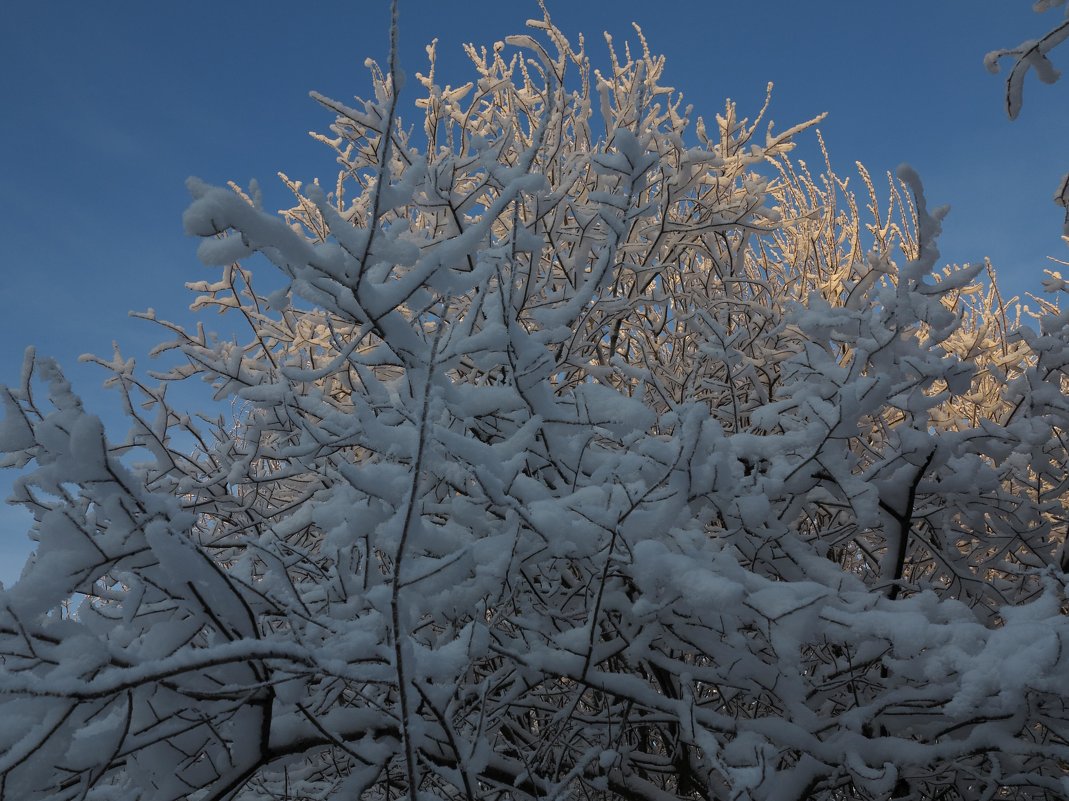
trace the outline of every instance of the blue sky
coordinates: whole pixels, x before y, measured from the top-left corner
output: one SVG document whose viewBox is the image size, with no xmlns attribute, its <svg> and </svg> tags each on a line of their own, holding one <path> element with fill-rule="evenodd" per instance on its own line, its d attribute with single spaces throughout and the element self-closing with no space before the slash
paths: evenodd
<svg viewBox="0 0 1069 801">
<path fill-rule="evenodd" d="M 183 318 L 190 299 L 182 283 L 211 277 L 180 228 L 189 174 L 217 183 L 258 179 L 275 208 L 288 201 L 274 174 L 281 170 L 298 179 L 334 178 L 332 154 L 306 136 L 309 129 L 326 130 L 332 117 L 307 97 L 310 89 L 344 100 L 369 90 L 364 58 L 386 59 L 387 0 L 319 0 L 298 6 L 276 0 L 164 3 L 136 0 L 5 2 L 0 27 L 0 209 L 0 383 L 15 382 L 27 344 L 60 359 L 91 406 L 114 424 L 113 405 L 99 389 L 102 372 L 75 360 L 85 351 L 108 355 L 115 339 L 133 356 L 142 356 L 162 335 L 150 325 L 127 317 L 128 310 L 155 307 L 163 317 Z M 987 73 L 981 63 L 985 51 L 1039 36 L 1055 19 L 1031 13 L 1029 0 L 769 0 L 749 2 L 661 0 L 657 3 L 547 0 L 555 22 L 570 36 L 585 31 L 594 62 L 603 62 L 602 30 L 634 42 L 630 21 L 640 23 L 653 49 L 667 56 L 667 84 L 676 86 L 699 113 L 711 118 L 730 96 L 749 114 L 759 109 L 767 81 L 776 82 L 771 114 L 780 129 L 827 110 L 830 116 L 821 126 L 837 171 L 848 175 L 858 159 L 876 176 L 909 161 L 925 180 L 930 204 L 952 206 L 941 248 L 946 260 L 959 263 L 992 257 L 1008 295 L 1038 290 L 1047 256 L 1066 257 L 1060 238 L 1062 211 L 1050 201 L 1059 178 L 1069 167 L 1069 77 L 1052 87 L 1028 80 L 1022 117 L 1012 124 L 1004 115 L 1002 79 Z M 401 0 L 401 64 L 410 75 L 425 68 L 424 45 L 439 38 L 439 70 L 445 82 L 466 80 L 461 42 L 489 44 L 521 30 L 526 19 L 539 13 L 534 1 Z M 25 521 L 10 508 L 0 508 L 0 580 L 10 581 L 24 552 Z M 1068 46 L 1053 54 L 1055 63 L 1069 70 Z M 409 108 L 417 87 L 412 80 L 401 107 Z M 0 492 L 6 493 L 12 477 L 0 474 Z"/>
</svg>

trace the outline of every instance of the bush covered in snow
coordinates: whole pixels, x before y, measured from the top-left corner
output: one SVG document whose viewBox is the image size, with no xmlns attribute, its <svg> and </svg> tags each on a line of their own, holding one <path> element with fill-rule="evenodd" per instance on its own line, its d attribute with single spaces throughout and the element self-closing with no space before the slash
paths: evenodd
<svg viewBox="0 0 1069 801">
<path fill-rule="evenodd" d="M 424 124 L 415 133 L 398 123 L 399 70 L 372 66 L 373 98 L 350 106 L 320 97 L 337 118 L 325 137 L 342 165 L 334 191 L 291 183 L 297 204 L 280 217 L 263 211 L 258 191 L 193 182 L 185 223 L 219 280 L 194 284 L 199 310 L 223 310 L 248 324 L 241 343 L 163 321 L 183 362 L 152 384 L 119 355 L 104 361 L 132 424 L 124 439 L 109 439 L 51 361 L 29 355 L 20 385 L 0 392 L 2 464 L 23 468 L 15 499 L 33 514 L 37 550 L 17 583 L 0 594 L 0 787 L 2 799 L 644 799 L 1060 798 L 1069 795 L 1069 620 L 1057 549 L 1067 530 L 1069 314 L 1048 303 L 1028 326 L 1007 312 L 983 266 L 941 267 L 936 242 L 942 212 L 928 209 L 918 178 L 905 168 L 880 192 L 863 170 L 864 210 L 827 162 L 819 175 L 788 155 L 811 121 L 776 134 L 762 111 L 749 123 L 730 104 L 714 119 L 698 118 L 662 80 L 664 63 L 641 39 L 598 70 L 545 16 L 530 34 L 469 52 L 476 76 L 462 87 L 438 86 L 433 69 L 415 79 Z M 242 410 L 233 425 L 188 414 L 169 404 L 166 383 L 200 378 Z M 259 292 L 243 259 L 263 255 L 282 275 L 282 288 Z"/>
</svg>

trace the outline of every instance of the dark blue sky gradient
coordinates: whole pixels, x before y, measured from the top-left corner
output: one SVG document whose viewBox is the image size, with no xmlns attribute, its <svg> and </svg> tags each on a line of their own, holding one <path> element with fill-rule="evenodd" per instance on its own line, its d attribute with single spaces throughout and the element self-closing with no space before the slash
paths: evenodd
<svg viewBox="0 0 1069 801">
<path fill-rule="evenodd" d="M 163 334 L 126 311 L 154 306 L 161 315 L 188 320 L 186 281 L 210 278 L 180 226 L 189 174 L 214 182 L 260 180 L 270 207 L 289 205 L 275 172 L 333 183 L 332 153 L 307 137 L 308 129 L 326 130 L 332 116 L 307 97 L 310 89 L 344 100 L 369 91 L 364 58 L 386 59 L 388 14 L 387 0 L 317 0 L 301 5 L 274 0 L 164 3 L 134 1 L 10 0 L 0 12 L 0 268 L 0 383 L 15 383 L 26 345 L 60 359 L 92 407 L 114 422 L 113 403 L 98 389 L 103 372 L 75 361 L 84 351 L 108 355 L 113 339 L 138 358 Z M 941 249 L 947 261 L 964 262 L 992 257 L 1008 295 L 1037 290 L 1049 255 L 1066 258 L 1060 235 L 1062 211 L 1050 201 L 1058 180 L 1069 168 L 1069 79 L 1050 87 L 1028 79 L 1022 118 L 1011 124 L 1002 109 L 1003 81 L 982 69 L 984 52 L 1037 37 L 1056 21 L 1031 12 L 1029 0 L 816 0 L 609 2 L 548 0 L 555 21 L 570 37 L 584 31 L 596 66 L 607 63 L 601 31 L 635 42 L 631 21 L 641 24 L 652 48 L 668 57 L 666 83 L 677 87 L 698 112 L 711 119 L 729 96 L 749 115 L 759 110 L 767 81 L 775 81 L 771 116 L 781 129 L 827 110 L 831 115 L 821 126 L 837 171 L 849 175 L 858 159 L 876 176 L 909 161 L 925 180 L 930 205 L 952 205 Z M 455 85 L 467 79 L 461 42 L 488 44 L 522 30 L 525 19 L 540 14 L 535 2 L 401 0 L 401 65 L 410 75 L 425 68 L 424 45 L 439 38 L 439 76 Z M 3 551 L 22 538 L 22 519 L 0 508 L 0 579 L 12 576 Z M 410 109 L 420 87 L 410 78 L 401 107 Z M 815 137 L 807 135 L 799 152 L 816 162 Z M 1069 69 L 1069 46 L 1053 54 L 1055 63 Z M 0 493 L 10 486 L 10 475 L 0 475 Z"/>
</svg>

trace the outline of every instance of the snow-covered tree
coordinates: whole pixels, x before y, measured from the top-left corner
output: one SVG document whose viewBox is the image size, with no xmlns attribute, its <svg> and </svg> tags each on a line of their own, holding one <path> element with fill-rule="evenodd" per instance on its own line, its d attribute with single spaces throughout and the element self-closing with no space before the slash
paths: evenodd
<svg viewBox="0 0 1069 801">
<path fill-rule="evenodd" d="M 603 72 L 544 15 L 528 34 L 468 52 L 477 75 L 463 87 L 439 86 L 433 68 L 417 76 L 421 129 L 400 123 L 401 71 L 371 65 L 374 98 L 351 105 L 318 98 L 337 117 L 325 141 L 341 164 L 334 191 L 288 181 L 297 204 L 280 216 L 264 212 L 258 188 L 213 188 L 193 179 L 185 225 L 219 280 L 194 283 L 195 308 L 236 314 L 248 331 L 244 342 L 161 321 L 181 362 L 149 383 L 118 353 L 104 361 L 131 423 L 125 438 L 109 439 L 52 361 L 29 354 L 18 386 L 0 391 L 2 464 L 22 468 L 13 499 L 33 513 L 36 551 L 16 584 L 0 593 L 0 799 L 39 799 L 707 799 L 1062 798 L 1069 794 L 1069 621 L 1056 551 L 1067 530 L 1069 314 L 1050 304 L 1033 329 L 1009 314 L 983 266 L 941 267 L 936 242 L 943 210 L 929 211 L 918 178 L 906 168 L 889 181 L 886 203 L 864 170 L 865 211 L 825 156 L 822 174 L 789 157 L 796 137 L 817 120 L 775 134 L 764 106 L 751 123 L 733 106 L 706 122 L 663 83 L 664 64 L 638 32 L 638 50 L 610 48 Z M 186 414 L 166 398 L 169 383 L 200 378 L 239 411 L 231 421 Z M 256 289 L 248 258 L 275 266 L 270 291 Z"/>
</svg>

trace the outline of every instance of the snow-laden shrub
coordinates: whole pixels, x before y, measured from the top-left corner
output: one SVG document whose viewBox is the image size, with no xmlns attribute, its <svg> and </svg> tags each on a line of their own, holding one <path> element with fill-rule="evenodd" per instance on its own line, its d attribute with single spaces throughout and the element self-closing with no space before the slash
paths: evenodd
<svg viewBox="0 0 1069 801">
<path fill-rule="evenodd" d="M 23 468 L 14 499 L 34 514 L 37 549 L 17 584 L 0 594 L 0 799 L 712 799 L 1055 798 L 1067 795 L 1069 630 L 1055 549 L 1065 530 L 1068 317 L 1051 305 L 1035 330 L 1011 319 L 978 267 L 940 268 L 936 243 L 942 211 L 929 212 L 917 177 L 903 169 L 882 205 L 866 172 L 867 212 L 829 167 L 819 176 L 787 155 L 808 123 L 780 132 L 728 109 L 707 123 L 662 84 L 663 58 L 613 49 L 602 73 L 544 17 L 531 34 L 469 53 L 477 76 L 458 88 L 416 75 L 424 126 L 414 134 L 398 121 L 399 70 L 372 66 L 374 98 L 350 106 L 320 97 L 337 119 L 326 137 L 342 165 L 334 192 L 290 182 L 298 203 L 280 217 L 263 211 L 258 193 L 194 182 L 185 224 L 220 279 L 196 284 L 195 308 L 224 310 L 248 324 L 243 343 L 165 322 L 184 361 L 153 386 L 119 355 L 106 362 L 132 425 L 126 439 L 110 440 L 51 361 L 29 355 L 19 387 L 2 390 L 4 464 Z M 198 376 L 242 410 L 235 426 L 202 420 L 169 404 L 164 385 Z M 259 293 L 243 260 L 259 253 L 277 268 L 283 288 Z"/>
</svg>

